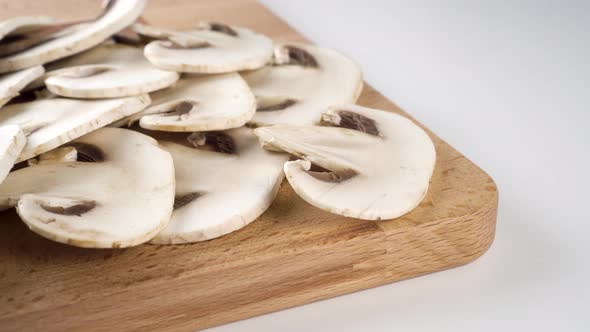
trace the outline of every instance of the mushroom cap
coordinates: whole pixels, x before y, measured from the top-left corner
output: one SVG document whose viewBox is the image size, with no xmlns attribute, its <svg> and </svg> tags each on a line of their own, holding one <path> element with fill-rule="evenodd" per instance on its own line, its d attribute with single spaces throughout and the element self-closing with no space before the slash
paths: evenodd
<svg viewBox="0 0 590 332">
<path fill-rule="evenodd" d="M 152 102 L 150 106 L 141 112 L 121 121 L 121 125 L 130 125 L 138 120 L 141 127 L 146 129 L 163 131 L 184 132 L 221 130 L 240 127 L 247 123 L 255 113 L 256 105 L 255 99 L 247 85 L 237 73 L 213 75 L 186 75 L 172 87 L 152 94 Z"/>
<path fill-rule="evenodd" d="M 36 101 L 5 106 L 0 112 L 0 126 L 11 124 L 20 125 L 27 134 L 27 143 L 17 161 L 21 161 L 31 158 L 48 151 L 106 125 L 142 110 L 150 103 L 149 95 L 141 95 L 132 97 L 100 100 L 80 100 L 60 98 L 46 99 Z"/>
<path fill-rule="evenodd" d="M 0 73 L 13 71 L 49 62 L 71 55 L 78 53 L 97 45 L 119 31 L 132 24 L 141 14 L 145 5 L 145 0 L 112 0 L 107 7 L 101 16 L 91 23 L 84 23 L 83 28 L 71 29 L 69 33 L 54 39 L 48 40 L 40 44 L 35 45 L 18 53 L 0 58 Z"/>
<path fill-rule="evenodd" d="M 322 111 L 332 105 L 356 102 L 362 90 L 363 83 L 361 70 L 355 62 L 334 50 L 311 45 L 295 43 L 277 45 L 276 50 L 276 64 L 253 71 L 241 73 L 243 77 L 251 88 L 259 103 L 258 109 L 250 123 L 262 126 L 277 124 L 289 124 L 312 125 L 319 122 Z"/>
<path fill-rule="evenodd" d="M 53 25 L 55 21 L 52 17 L 46 16 L 21 16 L 8 19 L 0 22 L 0 43 L 4 37 L 15 35 L 19 35 L 42 28 Z"/>
<path fill-rule="evenodd" d="M 1 184 L 13 166 L 17 158 L 20 154 L 26 143 L 26 139 L 24 134 L 18 125 L 8 125 L 6 126 L 0 126 L 0 182 Z"/>
<path fill-rule="evenodd" d="M 142 49 L 125 45 L 112 43 L 105 43 L 85 52 L 49 65 L 45 83 L 48 89 L 56 95 L 73 98 L 111 98 L 124 97 L 147 93 L 165 88 L 175 83 L 179 77 L 178 73 L 159 69 L 152 65 L 143 55 Z"/>
<path fill-rule="evenodd" d="M 284 176 L 282 166 L 288 159 L 288 155 L 268 152 L 260 148 L 251 128 L 242 127 L 222 132 L 222 140 L 214 136 L 214 142 L 223 141 L 225 147 L 234 144 L 234 153 L 225 153 L 198 149 L 174 142 L 159 140 L 162 147 L 171 154 L 174 160 L 176 179 L 176 206 L 170 223 L 150 242 L 160 244 L 168 244 L 187 243 L 208 240 L 230 233 L 243 227 L 255 220 L 270 206 L 277 193 Z M 212 137 L 206 137 L 209 133 L 204 135 L 208 142 Z M 232 143 L 227 143 L 228 136 Z M 180 134 L 174 134 L 176 138 Z"/>
<path fill-rule="evenodd" d="M 27 86 L 31 82 L 43 75 L 44 71 L 43 66 L 37 66 L 25 69 L 16 72 L 0 75 L 0 107 L 1 107 L 14 97 L 18 96 L 19 92 Z"/>
<path fill-rule="evenodd" d="M 221 26 L 231 30 L 217 30 L 213 27 L 218 25 L 212 24 L 204 24 L 202 29 L 179 32 L 171 36 L 167 33 L 162 33 L 169 39 L 152 41 L 144 48 L 144 53 L 150 62 L 163 69 L 181 72 L 210 74 L 215 73 L 224 73 L 261 68 L 270 61 L 273 53 L 273 42 L 267 37 L 244 28 Z"/>
<path fill-rule="evenodd" d="M 257 128 L 255 132 L 263 145 L 274 150 L 282 150 L 302 159 L 285 163 L 284 170 L 289 182 L 297 194 L 310 204 L 329 212 L 355 218 L 370 220 L 390 219 L 398 217 L 414 209 L 425 198 L 436 160 L 436 153 L 434 145 L 426 132 L 410 120 L 398 114 L 352 105 L 342 105 L 330 109 L 322 115 L 324 123 L 337 127 L 313 126 L 281 125 Z M 311 163 L 328 170 L 328 173 L 311 171 Z"/>
<path fill-rule="evenodd" d="M 85 153 L 96 158 L 97 162 L 65 162 L 47 163 L 28 167 L 12 172 L 0 186 L 0 209 L 16 206 L 18 214 L 32 231 L 54 241 L 81 247 L 102 248 L 113 248 L 133 246 L 148 241 L 169 222 L 174 200 L 174 167 L 170 155 L 158 147 L 157 142 L 149 137 L 133 131 L 115 128 L 102 128 L 69 143 L 78 149 L 78 153 Z"/>
</svg>

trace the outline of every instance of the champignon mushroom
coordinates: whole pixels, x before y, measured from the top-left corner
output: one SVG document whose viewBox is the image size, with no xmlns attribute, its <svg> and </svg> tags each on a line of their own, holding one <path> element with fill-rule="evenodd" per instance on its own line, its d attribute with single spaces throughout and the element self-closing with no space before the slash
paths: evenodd
<svg viewBox="0 0 590 332">
<path fill-rule="evenodd" d="M 24 168 L 10 173 L 0 187 L 0 210 L 15 206 L 20 217 L 33 232 L 52 240 L 80 247 L 101 248 L 114 248 L 134 246 L 149 240 L 169 223 L 174 201 L 174 167 L 170 154 L 162 150 L 152 138 L 133 131 L 115 128 L 102 128 L 67 144 L 77 150 L 78 156 L 77 161 L 45 163 Z"/>
<path fill-rule="evenodd" d="M 363 84 L 361 71 L 356 63 L 336 51 L 311 45 L 299 44 L 283 44 L 277 46 L 274 64 L 255 71 L 245 72 L 242 75 L 252 90 L 258 101 L 258 109 L 251 122 L 256 125 L 290 124 L 313 125 L 320 121 L 321 111 L 332 105 L 346 103 L 355 103 L 361 92 Z"/>
<path fill-rule="evenodd" d="M 164 40 L 175 35 L 181 34 L 185 33 L 184 32 L 152 26 L 144 22 L 140 22 L 139 21 L 130 26 L 130 29 L 137 34 L 144 40 L 154 41 L 155 40 Z"/>
<path fill-rule="evenodd" d="M 257 128 L 255 132 L 263 146 L 272 150 L 282 150 L 302 159 L 285 163 L 284 170 L 289 182 L 297 194 L 310 204 L 327 211 L 349 217 L 370 220 L 390 219 L 398 217 L 414 209 L 425 197 L 436 160 L 435 148 L 427 133 L 410 120 L 397 114 L 353 105 L 344 105 L 331 108 L 321 116 L 325 126 L 311 126 L 281 125 Z M 312 164 L 323 168 L 326 172 L 310 170 Z"/>
<path fill-rule="evenodd" d="M 273 53 L 273 42 L 267 37 L 244 28 L 230 26 L 218 23 L 203 23 L 199 29 L 174 33 L 167 30 L 150 29 L 157 31 L 148 36 L 156 39 L 165 38 L 167 40 L 155 40 L 145 46 L 144 53 L 150 62 L 163 69 L 181 72 L 198 73 L 224 73 L 261 68 L 270 61 Z M 136 25 L 136 32 L 145 35 L 148 29 L 144 28 L 138 30 Z"/>
<path fill-rule="evenodd" d="M 172 155 L 175 164 L 176 192 L 175 208 L 170 223 L 150 242 L 160 244 L 170 244 L 187 243 L 207 240 L 221 236 L 242 228 L 256 219 L 269 207 L 276 195 L 284 176 L 282 165 L 289 159 L 287 154 L 267 152 L 260 148 L 251 129 L 244 127 L 221 132 L 189 133 L 176 133 L 152 132 L 159 141 L 161 146 Z"/>
<path fill-rule="evenodd" d="M 24 34 L 43 28 L 53 25 L 55 21 L 52 17 L 46 16 L 21 16 L 8 19 L 0 22 L 0 42 L 6 42 L 5 38 L 10 39 L 18 39 Z"/>
<path fill-rule="evenodd" d="M 99 128 L 142 110 L 150 103 L 149 95 L 142 95 L 117 99 L 93 100 L 80 100 L 60 98 L 44 99 L 36 101 L 5 106 L 0 112 L 0 126 L 12 124 L 20 125 L 27 134 L 27 143 L 17 161 L 23 161 L 48 151 Z"/>
<path fill-rule="evenodd" d="M 0 182 L 1 184 L 13 166 L 17 158 L 26 144 L 26 139 L 19 126 L 15 125 L 0 126 Z"/>
<path fill-rule="evenodd" d="M 4 57 L 22 52 L 35 46 L 53 40 L 60 38 L 87 27 L 87 22 L 71 22 L 69 23 L 57 24 L 24 33 L 6 38 L 4 42 L 0 41 L 0 57 Z"/>
<path fill-rule="evenodd" d="M 57 95 L 73 98 L 111 98 L 124 97 L 147 93 L 165 88 L 175 83 L 179 77 L 178 73 L 159 69 L 152 65 L 143 55 L 142 49 L 125 45 L 112 43 L 104 43 L 104 44 L 82 53 L 48 66 L 45 83 L 48 89 Z"/>
<path fill-rule="evenodd" d="M 65 162 L 73 162 L 78 160 L 78 155 L 77 151 L 74 147 L 70 146 L 63 146 L 53 150 L 43 153 L 36 157 L 30 159 L 26 161 L 29 166 L 44 164 L 48 163 Z M 79 156 L 83 159 L 83 154 Z"/>
<path fill-rule="evenodd" d="M 49 62 L 75 54 L 90 48 L 99 44 L 114 34 L 130 25 L 140 16 L 145 4 L 145 0 L 111 0 L 101 16 L 92 22 L 68 27 L 68 33 L 59 34 L 56 38 L 51 38 L 15 54 L 10 55 L 0 59 L 0 73 L 8 72 L 30 67 Z"/>
<path fill-rule="evenodd" d="M 172 87 L 152 94 L 152 104 L 145 110 L 121 121 L 119 125 L 130 125 L 139 120 L 140 126 L 147 129 L 164 131 L 183 132 L 223 130 L 242 126 L 251 119 L 255 112 L 256 102 L 248 86 L 237 73 L 213 75 L 186 75 Z"/>
<path fill-rule="evenodd" d="M 43 66 L 36 66 L 30 68 L 21 70 L 16 72 L 0 75 L 0 108 L 5 104 L 11 99 L 17 96 L 21 90 L 31 82 L 43 75 L 44 71 Z"/>
</svg>

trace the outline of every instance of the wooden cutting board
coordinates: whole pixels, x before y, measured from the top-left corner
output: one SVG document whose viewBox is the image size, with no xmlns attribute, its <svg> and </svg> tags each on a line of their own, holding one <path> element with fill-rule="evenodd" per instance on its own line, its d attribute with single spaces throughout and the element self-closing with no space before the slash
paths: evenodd
<svg viewBox="0 0 590 332">
<path fill-rule="evenodd" d="M 496 185 L 488 175 L 441 139 L 429 132 L 435 143 L 438 155 L 436 168 L 427 197 L 417 209 L 398 219 L 378 222 L 354 220 L 326 213 L 305 203 L 284 183 L 275 202 L 261 218 L 242 230 L 215 240 L 189 245 L 166 246 L 144 245 L 130 249 L 93 250 L 70 247 L 46 240 L 30 232 L 12 211 L 0 213 L 0 331 L 28 331 L 40 329 L 47 331 L 82 330 L 86 331 L 155 330 L 179 331 L 200 329 L 344 294 L 468 263 L 483 254 L 493 241 L 498 197 Z M 248 27 L 280 40 L 305 40 L 302 36 L 258 3 L 250 0 L 162 1 L 152 0 L 144 15 L 153 24 L 174 28 L 190 28 L 200 20 L 213 20 Z M 47 14 L 66 20 L 90 18 L 98 12 L 98 0 L 26 1 L 0 0 L 0 19 L 23 14 Z M 359 104 L 408 115 L 367 85 L 360 99 Z"/>
</svg>

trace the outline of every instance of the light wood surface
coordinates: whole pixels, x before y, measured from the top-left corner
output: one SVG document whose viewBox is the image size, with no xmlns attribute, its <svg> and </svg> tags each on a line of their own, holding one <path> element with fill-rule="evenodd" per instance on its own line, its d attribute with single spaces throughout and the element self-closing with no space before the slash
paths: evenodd
<svg viewBox="0 0 590 332">
<path fill-rule="evenodd" d="M 261 218 L 244 229 L 221 238 L 199 244 L 172 246 L 144 245 L 130 249 L 94 250 L 73 248 L 46 240 L 30 232 L 13 211 L 0 213 L 0 331 L 42 330 L 47 331 L 82 330 L 86 331 L 153 330 L 175 331 L 200 329 L 307 303 L 453 267 L 473 261 L 487 250 L 494 238 L 498 192 L 492 179 L 449 145 L 430 133 L 435 142 L 438 155 L 436 168 L 427 197 L 417 209 L 399 219 L 377 222 L 356 220 L 335 216 L 309 206 L 294 193 L 285 181 L 277 199 Z M 299 34 L 259 4 L 251 0 L 165 1 L 152 0 L 144 16 L 152 24 L 175 28 L 189 28 L 201 20 L 215 20 L 249 27 L 280 40 L 305 40 Z M 66 20 L 89 18 L 96 14 L 100 2 L 87 0 L 39 1 L 0 0 L 0 19 L 23 14 L 47 14 Z M 406 114 L 367 84 L 359 104 Z"/>
</svg>

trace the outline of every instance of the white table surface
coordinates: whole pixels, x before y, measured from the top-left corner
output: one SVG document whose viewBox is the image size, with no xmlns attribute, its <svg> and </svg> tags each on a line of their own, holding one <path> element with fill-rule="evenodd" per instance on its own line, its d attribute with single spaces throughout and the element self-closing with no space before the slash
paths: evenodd
<svg viewBox="0 0 590 332">
<path fill-rule="evenodd" d="M 480 259 L 469 265 L 215 328 L 214 332 L 231 331 L 535 331 L 590 331 L 590 194 L 587 190 L 590 184 L 590 1 L 385 1 L 369 0 L 359 1 L 265 0 L 266 5 L 316 43 L 341 50 L 356 60 L 362 66 L 367 81 L 487 171 L 499 185 L 500 201 L 496 239 L 490 250 Z"/>
</svg>

